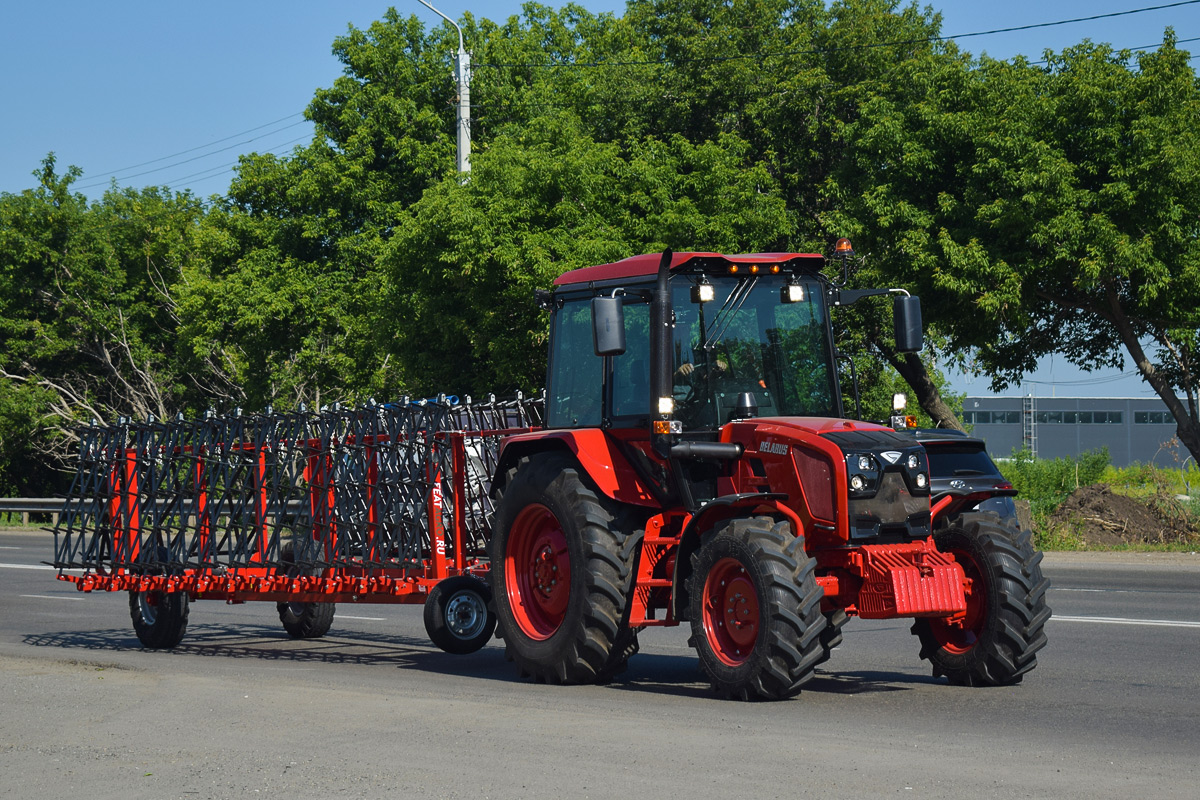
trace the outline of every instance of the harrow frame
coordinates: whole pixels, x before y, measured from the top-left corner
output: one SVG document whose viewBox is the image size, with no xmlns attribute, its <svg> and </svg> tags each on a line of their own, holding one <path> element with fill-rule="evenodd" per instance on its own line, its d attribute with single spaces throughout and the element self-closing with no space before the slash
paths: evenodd
<svg viewBox="0 0 1200 800">
<path fill-rule="evenodd" d="M 489 488 L 503 438 L 541 428 L 542 397 L 475 403 L 442 396 L 433 400 L 306 411 L 219 415 L 209 412 L 201 420 L 138 421 L 122 418 L 113 426 L 90 425 L 80 429 L 80 464 L 54 533 L 57 576 L 83 591 L 186 592 L 191 600 L 368 603 L 424 603 L 433 587 L 446 578 L 468 574 L 486 581 L 492 505 Z"/>
</svg>

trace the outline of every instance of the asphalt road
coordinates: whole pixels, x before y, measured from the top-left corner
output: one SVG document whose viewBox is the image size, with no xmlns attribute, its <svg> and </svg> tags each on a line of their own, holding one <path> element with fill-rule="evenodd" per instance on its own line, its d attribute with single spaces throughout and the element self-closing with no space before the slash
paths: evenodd
<svg viewBox="0 0 1200 800">
<path fill-rule="evenodd" d="M 1197 798 L 1200 787 L 1200 556 L 1049 555 L 1045 563 L 1054 615 L 1038 668 L 1017 687 L 982 689 L 952 687 L 930 677 L 906 623 L 850 622 L 844 644 L 796 700 L 777 703 L 737 703 L 714 700 L 700 679 L 684 628 L 646 631 L 628 672 L 606 687 L 552 687 L 520 681 L 496 642 L 471 656 L 446 656 L 427 642 L 418 607 L 342 606 L 328 638 L 294 643 L 283 631 L 270 604 L 195 603 L 184 644 L 171 653 L 142 651 L 131 630 L 126 596 L 81 594 L 37 564 L 52 557 L 47 534 L 0 532 L 0 798 L 434 797 L 438 798 L 797 797 Z"/>
</svg>

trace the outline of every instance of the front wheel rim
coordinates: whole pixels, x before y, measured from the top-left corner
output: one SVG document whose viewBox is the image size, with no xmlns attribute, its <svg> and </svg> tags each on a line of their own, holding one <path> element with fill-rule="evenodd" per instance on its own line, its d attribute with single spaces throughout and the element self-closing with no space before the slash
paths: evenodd
<svg viewBox="0 0 1200 800">
<path fill-rule="evenodd" d="M 963 569 L 966 579 L 965 589 L 966 609 L 965 616 L 957 619 L 934 619 L 930 621 L 930 629 L 939 646 L 948 654 L 963 655 L 971 651 L 982 637 L 987 618 L 987 600 L 986 581 L 983 573 L 976 561 L 970 554 L 959 550 L 955 550 L 950 553 Z"/>
<path fill-rule="evenodd" d="M 541 504 L 531 504 L 520 512 L 512 524 L 505 560 L 505 587 L 516 623 L 524 634 L 535 640 L 547 640 L 559 629 L 565 617 L 570 593 L 571 570 L 566 536 L 553 512 Z"/>
<path fill-rule="evenodd" d="M 723 558 L 713 565 L 708 574 L 703 591 L 702 622 L 707 639 L 716 657 L 727 666 L 739 666 L 749 659 L 757 640 L 761 621 L 761 614 L 755 585 L 742 563 L 732 558 Z"/>
</svg>

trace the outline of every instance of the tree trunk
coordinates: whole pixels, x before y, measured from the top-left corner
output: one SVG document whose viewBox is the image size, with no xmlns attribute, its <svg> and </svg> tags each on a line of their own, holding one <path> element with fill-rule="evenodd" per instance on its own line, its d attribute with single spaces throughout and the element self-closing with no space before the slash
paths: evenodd
<svg viewBox="0 0 1200 800">
<path fill-rule="evenodd" d="M 1176 420 L 1178 440 L 1200 464 L 1200 425 L 1180 400 L 1170 382 L 1159 373 L 1143 349 L 1137 334 L 1121 306 L 1119 295 L 1110 287 L 1108 293 L 1110 312 L 1109 317 L 1142 376 L 1164 403 Z"/>
<path fill-rule="evenodd" d="M 900 354 L 876 340 L 871 342 L 881 353 L 887 361 L 901 376 L 913 391 L 920 407 L 934 421 L 936 428 L 946 428 L 965 432 L 965 428 L 948 404 L 943 400 L 918 353 Z"/>
</svg>

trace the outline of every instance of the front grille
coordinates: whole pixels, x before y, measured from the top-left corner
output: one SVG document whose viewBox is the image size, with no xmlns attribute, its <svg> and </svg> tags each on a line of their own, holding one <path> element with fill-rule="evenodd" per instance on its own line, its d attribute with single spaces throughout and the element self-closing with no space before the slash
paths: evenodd
<svg viewBox="0 0 1200 800">
<path fill-rule="evenodd" d="M 930 517 L 929 502 L 927 496 L 913 497 L 899 472 L 886 472 L 882 477 L 878 491 L 872 497 L 850 500 L 848 505 L 851 540 L 902 541 L 926 537 L 930 534 Z"/>
</svg>

